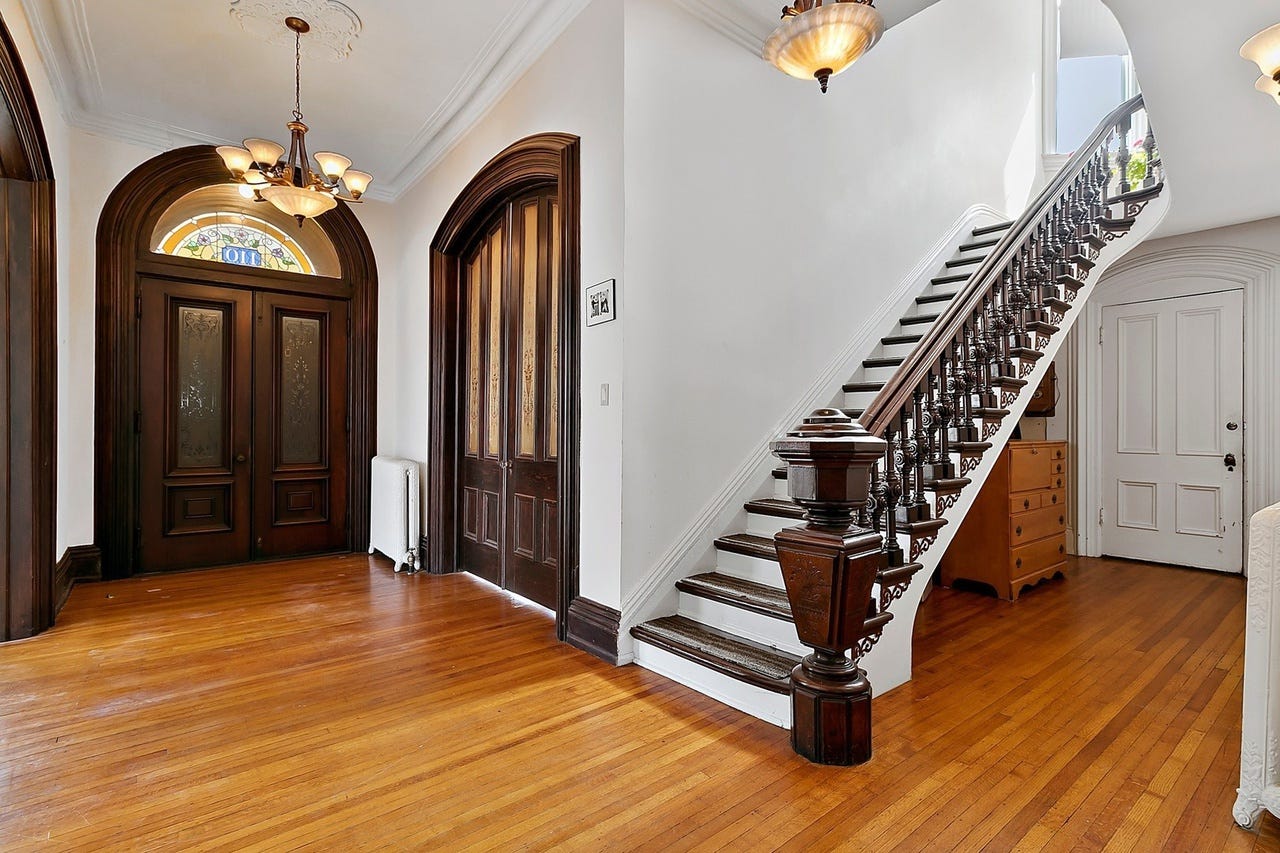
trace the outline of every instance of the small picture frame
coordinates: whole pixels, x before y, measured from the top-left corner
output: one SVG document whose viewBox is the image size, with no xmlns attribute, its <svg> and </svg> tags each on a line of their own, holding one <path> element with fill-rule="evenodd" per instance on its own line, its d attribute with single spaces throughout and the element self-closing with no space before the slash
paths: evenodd
<svg viewBox="0 0 1280 853">
<path fill-rule="evenodd" d="M 611 279 L 591 286 L 586 289 L 585 312 L 587 328 L 616 320 L 616 279 Z"/>
</svg>

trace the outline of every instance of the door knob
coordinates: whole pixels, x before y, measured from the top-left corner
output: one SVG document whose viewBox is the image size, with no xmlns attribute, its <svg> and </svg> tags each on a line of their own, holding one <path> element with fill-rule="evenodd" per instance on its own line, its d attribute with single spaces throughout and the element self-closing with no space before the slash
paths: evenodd
<svg viewBox="0 0 1280 853">
<path fill-rule="evenodd" d="M 247 458 L 245 454 L 237 454 L 234 460 L 238 463 L 243 463 L 247 461 Z"/>
<path fill-rule="evenodd" d="M 1229 431 L 1237 431 L 1239 427 L 1236 422 L 1228 422 L 1225 428 Z"/>
<path fill-rule="evenodd" d="M 1224 459 L 1224 464 L 1228 469 L 1229 471 L 1233 471 L 1237 464 L 1236 456 L 1232 453 L 1227 453 Z"/>
</svg>

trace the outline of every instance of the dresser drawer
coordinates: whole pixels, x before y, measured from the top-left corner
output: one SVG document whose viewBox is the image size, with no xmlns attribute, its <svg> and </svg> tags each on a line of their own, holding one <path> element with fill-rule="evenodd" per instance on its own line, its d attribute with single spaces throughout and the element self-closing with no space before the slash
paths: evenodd
<svg viewBox="0 0 1280 853">
<path fill-rule="evenodd" d="M 1065 509 L 1066 501 L 1066 496 L 1065 489 L 1055 489 L 1053 491 L 1042 493 L 1041 502 L 1041 506 L 1046 507 L 1056 507 Z"/>
<path fill-rule="evenodd" d="M 1010 498 L 1010 515 L 1016 515 L 1041 508 L 1043 501 L 1047 499 L 1048 493 L 1043 490 L 1021 494 Z"/>
<path fill-rule="evenodd" d="M 1030 512 L 1022 513 L 1010 519 L 1009 526 L 1011 543 L 1015 546 L 1065 532 L 1065 508 L 1049 506 Z"/>
<path fill-rule="evenodd" d="M 1010 552 L 1010 577 L 1015 580 L 1063 562 L 1066 558 L 1065 543 L 1065 536 L 1056 536 L 1013 548 Z"/>
</svg>

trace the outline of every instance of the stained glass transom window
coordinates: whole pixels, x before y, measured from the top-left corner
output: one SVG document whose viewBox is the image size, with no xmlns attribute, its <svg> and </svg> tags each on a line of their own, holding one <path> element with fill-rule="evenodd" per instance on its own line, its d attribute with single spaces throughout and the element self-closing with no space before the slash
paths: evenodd
<svg viewBox="0 0 1280 853">
<path fill-rule="evenodd" d="M 250 215 L 233 212 L 216 212 L 193 217 L 182 222 L 161 240 L 157 250 L 163 254 L 270 270 L 315 275 L 314 265 L 298 242 L 269 222 Z"/>
</svg>

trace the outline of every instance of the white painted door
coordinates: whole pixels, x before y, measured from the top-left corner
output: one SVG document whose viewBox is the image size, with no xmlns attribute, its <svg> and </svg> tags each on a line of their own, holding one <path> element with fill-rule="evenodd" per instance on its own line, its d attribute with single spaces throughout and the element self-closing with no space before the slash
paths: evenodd
<svg viewBox="0 0 1280 853">
<path fill-rule="evenodd" d="M 1103 311 L 1103 378 L 1102 551 L 1105 555 L 1240 573 L 1243 566 L 1243 292 L 1238 290 L 1107 307 Z"/>
</svg>

